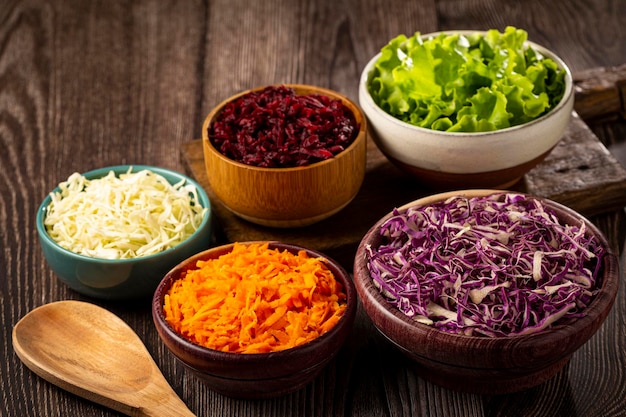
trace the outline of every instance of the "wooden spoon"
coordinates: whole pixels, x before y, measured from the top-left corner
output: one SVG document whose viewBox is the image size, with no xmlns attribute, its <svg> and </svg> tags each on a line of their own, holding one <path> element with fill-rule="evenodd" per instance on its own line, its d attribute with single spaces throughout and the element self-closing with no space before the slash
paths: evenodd
<svg viewBox="0 0 626 417">
<path fill-rule="evenodd" d="M 44 379 L 72 393 L 130 416 L 194 416 L 169 385 L 139 337 L 123 320 L 105 309 L 89 303 L 77 301 L 59 301 L 36 308 L 22 318 L 13 328 L 12 337 L 14 350 L 27 367 Z"/>
</svg>

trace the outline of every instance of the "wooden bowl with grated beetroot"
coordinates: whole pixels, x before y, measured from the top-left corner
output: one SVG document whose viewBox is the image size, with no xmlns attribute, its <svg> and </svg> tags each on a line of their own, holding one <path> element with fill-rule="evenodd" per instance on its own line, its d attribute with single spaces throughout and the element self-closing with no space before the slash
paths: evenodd
<svg viewBox="0 0 626 417">
<path fill-rule="evenodd" d="M 314 86 L 292 84 L 261 87 L 236 94 L 216 106 L 205 119 L 202 130 L 205 165 L 209 183 L 217 198 L 234 214 L 253 223 L 271 227 L 285 228 L 306 226 L 321 221 L 340 211 L 357 195 L 364 178 L 366 165 L 367 121 L 360 109 L 353 101 L 334 91 Z"/>
</svg>

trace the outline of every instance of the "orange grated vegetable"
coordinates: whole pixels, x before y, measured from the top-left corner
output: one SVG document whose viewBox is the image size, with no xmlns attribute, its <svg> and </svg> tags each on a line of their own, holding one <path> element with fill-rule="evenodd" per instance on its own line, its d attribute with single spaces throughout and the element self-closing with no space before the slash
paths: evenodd
<svg viewBox="0 0 626 417">
<path fill-rule="evenodd" d="M 283 350 L 309 342 L 330 330 L 339 320 L 346 308 L 346 296 L 341 285 L 327 267 L 323 258 L 310 258 L 304 250 L 294 254 L 286 250 L 270 249 L 268 243 L 241 244 L 235 243 L 231 252 L 214 259 L 197 262 L 196 269 L 189 270 L 179 279 L 175 281 L 164 299 L 164 309 L 166 320 L 174 330 L 192 342 L 215 350 L 240 353 L 262 353 Z"/>
</svg>

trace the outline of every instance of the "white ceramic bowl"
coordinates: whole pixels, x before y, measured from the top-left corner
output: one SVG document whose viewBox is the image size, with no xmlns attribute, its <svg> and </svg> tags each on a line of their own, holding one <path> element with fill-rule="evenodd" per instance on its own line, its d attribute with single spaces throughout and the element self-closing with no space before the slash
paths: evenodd
<svg viewBox="0 0 626 417">
<path fill-rule="evenodd" d="M 531 47 L 556 63 L 565 70 L 565 93 L 560 103 L 546 115 L 525 124 L 490 132 L 463 133 L 437 131 L 408 124 L 385 112 L 374 102 L 367 89 L 368 76 L 381 53 L 373 57 L 365 67 L 361 75 L 359 87 L 359 103 L 369 122 L 371 136 L 383 154 L 392 162 L 430 188 L 439 189 L 480 188 L 507 188 L 520 180 L 522 176 L 545 158 L 561 138 L 570 120 L 574 102 L 573 82 L 570 69 L 556 54 L 541 46 L 528 41 Z M 470 34 L 476 31 L 446 31 L 445 33 L 459 33 Z M 423 39 L 437 36 L 440 32 L 422 35 Z"/>
</svg>

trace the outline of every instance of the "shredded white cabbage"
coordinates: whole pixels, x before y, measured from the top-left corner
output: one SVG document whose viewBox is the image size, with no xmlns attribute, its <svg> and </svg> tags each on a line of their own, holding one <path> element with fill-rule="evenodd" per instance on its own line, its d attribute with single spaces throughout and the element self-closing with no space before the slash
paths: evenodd
<svg viewBox="0 0 626 417">
<path fill-rule="evenodd" d="M 90 180 L 78 173 L 72 174 L 67 180 L 59 184 L 60 191 L 51 193 L 51 202 L 47 209 L 44 225 L 50 237 L 66 249 L 86 256 L 109 259 L 133 258 L 154 254 L 172 247 L 189 238 L 199 227 L 207 211 L 199 202 L 196 187 L 183 181 L 172 185 L 162 176 L 146 169 L 133 173 L 132 168 L 117 177 L 112 170 L 102 178 Z"/>
</svg>

